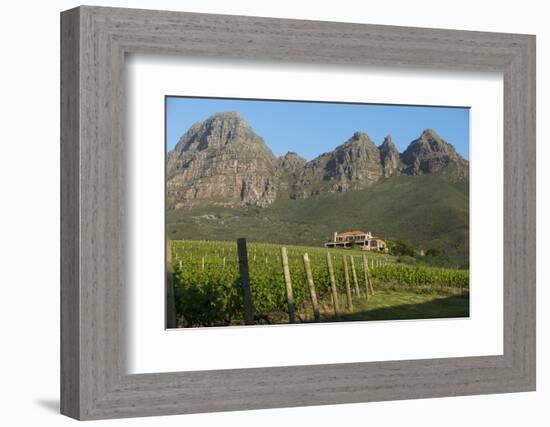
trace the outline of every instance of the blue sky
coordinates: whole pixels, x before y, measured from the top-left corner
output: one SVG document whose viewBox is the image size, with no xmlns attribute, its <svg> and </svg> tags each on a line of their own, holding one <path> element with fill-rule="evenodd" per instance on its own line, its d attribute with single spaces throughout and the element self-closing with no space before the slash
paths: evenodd
<svg viewBox="0 0 550 427">
<path fill-rule="evenodd" d="M 216 112 L 237 111 L 264 140 L 276 156 L 281 156 L 290 151 L 296 152 L 307 160 L 311 160 L 320 154 L 331 150 L 343 143 L 357 131 L 366 132 L 377 145 L 381 144 L 386 135 L 390 134 L 400 153 L 427 128 L 432 128 L 449 143 L 453 144 L 459 153 L 465 158 L 469 159 L 469 108 L 384 105 L 376 104 L 356 104 L 226 99 L 205 98 L 166 97 L 166 125 L 167 149 L 172 149 L 180 138 L 194 122 L 203 121 Z"/>
</svg>

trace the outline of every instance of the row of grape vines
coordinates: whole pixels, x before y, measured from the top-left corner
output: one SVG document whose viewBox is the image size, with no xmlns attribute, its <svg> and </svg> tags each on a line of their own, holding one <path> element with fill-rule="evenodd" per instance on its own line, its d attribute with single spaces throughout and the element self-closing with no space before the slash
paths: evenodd
<svg viewBox="0 0 550 427">
<path fill-rule="evenodd" d="M 180 324 L 191 326 L 228 325 L 243 319 L 243 303 L 236 246 L 235 242 L 207 241 L 171 241 L 170 245 L 173 265 L 175 302 Z M 258 316 L 287 311 L 287 300 L 280 255 L 280 245 L 248 243 L 248 259 L 250 282 L 254 312 Z M 369 277 L 376 283 L 391 283 L 411 290 L 431 288 L 442 286 L 467 289 L 469 281 L 468 271 L 399 264 L 392 262 L 391 258 L 383 254 L 367 253 L 367 265 Z M 330 280 L 327 265 L 327 249 L 286 245 L 294 297 L 294 302 L 297 308 L 310 302 L 303 260 L 304 253 L 308 253 L 316 291 L 321 299 L 330 297 Z M 344 257 L 354 257 L 357 276 L 364 282 L 363 252 L 347 250 L 330 250 L 338 293 L 345 294 Z"/>
</svg>

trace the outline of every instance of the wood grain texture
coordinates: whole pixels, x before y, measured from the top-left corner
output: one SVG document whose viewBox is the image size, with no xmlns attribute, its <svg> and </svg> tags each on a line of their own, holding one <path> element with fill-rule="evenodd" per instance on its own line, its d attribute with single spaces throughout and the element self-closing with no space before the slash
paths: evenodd
<svg viewBox="0 0 550 427">
<path fill-rule="evenodd" d="M 61 406 L 63 414 L 80 419 L 93 419 L 268 408 L 535 390 L 535 37 L 527 35 L 491 33 L 232 16 L 108 8 L 82 7 L 62 13 L 61 173 L 61 320 Z M 126 342 L 125 305 L 131 273 L 126 256 L 131 240 L 125 219 L 127 207 L 128 151 L 124 130 L 125 106 L 124 55 L 129 53 L 174 54 L 190 57 L 291 62 L 296 66 L 314 63 L 350 67 L 374 65 L 464 70 L 502 71 L 504 76 L 504 228 L 504 355 L 496 356 L 227 370 L 129 375 L 126 369 Z"/>
<path fill-rule="evenodd" d="M 250 286 L 249 269 L 248 258 L 247 243 L 245 238 L 239 238 L 237 241 L 237 250 L 239 267 L 240 281 L 243 298 L 244 317 L 245 325 L 254 325 L 254 313 Z M 204 256 L 203 258 L 203 270 L 204 268 Z"/>
<path fill-rule="evenodd" d="M 78 75 L 80 66 L 79 59 L 79 14 L 77 9 L 66 12 L 61 21 L 61 96 L 62 100 L 60 114 L 61 120 L 60 163 L 63 167 L 61 177 L 61 198 L 60 215 L 61 239 L 60 243 L 61 255 L 60 275 L 61 279 L 60 308 L 61 312 L 60 351 L 60 363 L 61 412 L 75 418 L 80 414 L 79 355 L 79 307 L 79 221 L 79 127 L 79 101 L 80 91 Z"/>
<path fill-rule="evenodd" d="M 294 302 L 292 283 L 291 276 L 289 268 L 288 257 L 286 247 L 282 246 L 280 249 L 282 267 L 285 284 L 287 303 L 288 307 L 289 323 L 296 323 L 295 307 Z"/>
</svg>

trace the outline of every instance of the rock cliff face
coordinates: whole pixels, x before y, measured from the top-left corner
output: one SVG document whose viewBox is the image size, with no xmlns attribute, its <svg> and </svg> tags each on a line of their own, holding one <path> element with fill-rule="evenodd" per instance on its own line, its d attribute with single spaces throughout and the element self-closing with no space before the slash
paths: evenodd
<svg viewBox="0 0 550 427">
<path fill-rule="evenodd" d="M 194 124 L 180 139 L 174 149 L 167 154 L 167 204 L 169 209 L 189 207 L 205 203 L 226 206 L 248 205 L 266 207 L 273 203 L 277 197 L 306 198 L 323 193 L 365 189 L 381 179 L 400 174 L 414 175 L 434 173 L 449 170 L 458 180 L 468 177 L 468 162 L 457 153 L 453 146 L 444 140 L 433 130 L 427 129 L 400 155 L 389 135 L 378 148 L 366 133 L 357 132 L 342 145 L 308 162 L 292 151 L 277 159 L 261 137 L 257 135 L 238 113 L 216 113 L 203 122 Z"/>
<path fill-rule="evenodd" d="M 363 189 L 371 185 L 381 177 L 383 172 L 380 160 L 380 154 L 376 146 L 366 133 L 357 132 L 342 145 L 338 146 L 335 150 L 321 155 L 306 164 L 294 185 L 291 197 L 296 198 L 306 198 L 326 191 L 335 192 L 340 192 L 357 189 Z"/>
<path fill-rule="evenodd" d="M 454 147 L 443 139 L 433 129 L 426 129 L 419 138 L 411 142 L 407 149 L 401 154 L 401 159 L 405 165 L 404 173 L 414 175 L 438 172 L 450 166 L 461 176 L 467 175 L 468 166 L 468 162 L 461 157 L 456 151 Z"/>
<path fill-rule="evenodd" d="M 380 155 L 380 159 L 383 171 L 384 176 L 387 177 L 400 173 L 401 165 L 399 153 L 396 147 L 392 141 L 391 136 L 387 135 L 379 148 Z"/>
<path fill-rule="evenodd" d="M 188 207 L 205 202 L 228 206 L 239 204 L 255 205 L 261 207 L 267 206 L 275 200 L 277 189 L 277 159 L 265 143 L 237 113 L 219 113 L 200 123 L 194 124 L 181 138 L 173 150 L 167 154 L 167 202 L 168 208 Z"/>
<path fill-rule="evenodd" d="M 306 164 L 306 160 L 294 152 L 289 152 L 283 156 L 279 158 L 279 166 L 282 171 L 286 173 L 294 174 L 299 173 L 302 171 Z"/>
</svg>

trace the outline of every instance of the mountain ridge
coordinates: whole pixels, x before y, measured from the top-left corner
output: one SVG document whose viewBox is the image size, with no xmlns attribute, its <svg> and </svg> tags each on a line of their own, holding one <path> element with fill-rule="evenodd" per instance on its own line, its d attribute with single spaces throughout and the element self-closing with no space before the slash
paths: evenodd
<svg viewBox="0 0 550 427">
<path fill-rule="evenodd" d="M 173 150 L 167 153 L 167 205 L 169 209 L 187 208 L 207 203 L 223 206 L 255 206 L 264 208 L 274 203 L 278 196 L 293 199 L 305 199 L 323 194 L 366 189 L 382 179 L 395 175 L 414 175 L 431 174 L 443 171 L 449 172 L 452 179 L 463 180 L 468 178 L 469 162 L 461 157 L 454 147 L 431 129 L 427 129 L 400 154 L 389 134 L 378 147 L 366 132 L 356 131 L 343 143 L 309 161 L 292 152 L 276 157 L 265 142 L 237 112 L 219 112 L 201 122 L 195 123 L 183 134 Z"/>
</svg>

